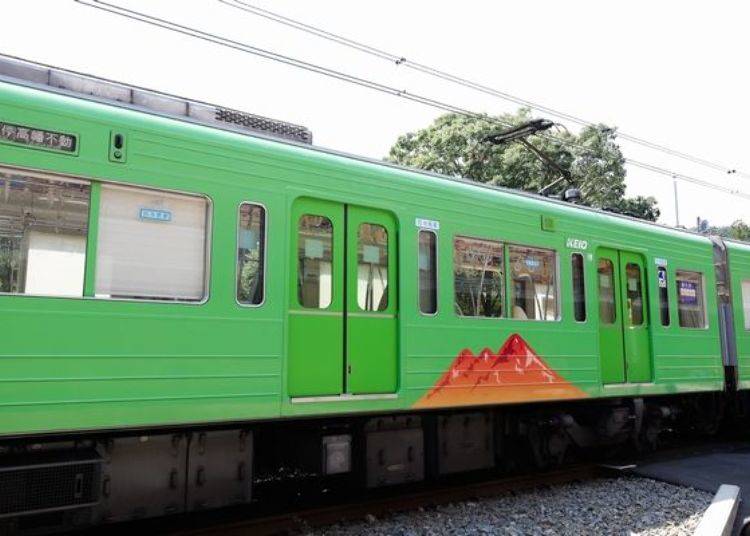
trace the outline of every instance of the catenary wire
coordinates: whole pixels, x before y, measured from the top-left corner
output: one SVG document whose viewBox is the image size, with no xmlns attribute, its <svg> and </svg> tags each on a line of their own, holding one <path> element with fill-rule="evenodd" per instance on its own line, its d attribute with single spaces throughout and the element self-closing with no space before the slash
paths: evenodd
<svg viewBox="0 0 750 536">
<path fill-rule="evenodd" d="M 379 58 L 416 71 L 508 101 L 515 103 L 582 126 L 599 127 L 595 123 L 582 118 L 490 87 L 427 65 L 412 61 L 403 56 L 391 53 L 364 43 L 333 33 L 240 0 L 218 0 L 220 3 L 307 33 Z M 750 174 L 656 143 L 618 130 L 619 138 L 716 170 L 741 176 L 750 179 Z"/>
<path fill-rule="evenodd" d="M 356 85 L 423 104 L 441 110 L 493 122 L 505 127 L 514 126 L 510 123 L 491 116 L 475 112 L 447 103 L 342 72 L 226 38 L 116 5 L 100 0 L 73 0 L 77 3 L 104 11 L 133 20 L 251 54 L 294 67 Z M 722 186 L 653 165 L 625 158 L 626 162 L 662 175 L 693 183 L 704 187 L 750 199 L 750 194 Z M 546 135 L 541 135 L 549 140 L 583 150 L 590 150 L 579 144 Z"/>
</svg>

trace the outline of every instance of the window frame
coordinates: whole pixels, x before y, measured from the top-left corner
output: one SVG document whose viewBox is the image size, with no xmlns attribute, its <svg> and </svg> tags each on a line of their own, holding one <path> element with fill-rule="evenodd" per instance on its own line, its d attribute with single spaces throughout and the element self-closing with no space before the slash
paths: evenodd
<svg viewBox="0 0 750 536">
<path fill-rule="evenodd" d="M 452 270 L 451 284 L 454 316 L 460 319 L 487 321 L 495 321 L 507 319 L 508 299 L 507 276 L 508 266 L 507 243 L 501 240 L 492 238 L 487 238 L 470 234 L 462 234 L 458 233 L 453 235 L 451 244 Z M 456 290 L 455 279 L 455 243 L 458 238 L 463 238 L 495 243 L 500 245 L 502 250 L 502 274 L 503 280 L 500 288 L 502 293 L 501 300 L 501 314 L 495 317 L 491 316 L 477 315 L 462 315 L 457 313 L 455 309 Z"/>
<path fill-rule="evenodd" d="M 434 317 L 438 315 L 440 310 L 440 296 L 439 292 L 440 286 L 439 257 L 439 237 L 437 231 L 430 229 L 425 229 L 419 228 L 417 235 L 417 308 L 421 316 L 430 317 Z M 419 257 L 420 237 L 421 233 L 428 233 L 433 235 L 435 240 L 435 265 L 434 269 L 435 275 L 435 287 L 434 291 L 435 295 L 435 313 L 426 313 L 422 310 L 421 303 L 421 281 L 419 263 Z"/>
<path fill-rule="evenodd" d="M 293 228 L 296 234 L 295 238 L 297 246 L 295 253 L 295 258 L 293 266 L 296 271 L 295 276 L 299 278 L 300 264 L 299 250 L 300 242 L 300 223 L 304 217 L 318 217 L 323 218 L 331 224 L 331 232 L 330 236 L 331 248 L 331 293 L 329 299 L 329 303 L 324 307 L 310 307 L 303 304 L 299 292 L 299 288 L 295 289 L 294 293 L 296 297 L 296 306 L 305 311 L 330 311 L 335 301 L 334 286 L 335 262 L 336 258 L 334 252 L 336 229 L 334 222 L 330 214 L 311 213 L 307 211 L 303 211 L 299 215 Z M 344 241 L 343 250 L 343 254 L 346 255 L 347 244 Z M 343 273 L 346 274 L 346 259 L 344 259 Z M 344 289 L 344 296 L 346 296 L 346 289 Z M 342 226 L 346 229 L 346 223 Z M 346 234 L 343 239 L 346 241 Z M 320 277 L 317 281 L 320 282 Z"/>
<path fill-rule="evenodd" d="M 685 273 L 696 274 L 700 276 L 703 320 L 703 325 L 699 327 L 693 327 L 683 326 L 680 321 L 680 312 L 679 291 L 675 290 L 676 296 L 675 296 L 677 308 L 677 328 L 682 329 L 693 330 L 697 331 L 702 330 L 708 330 L 710 327 L 707 307 L 708 305 L 706 299 L 706 278 L 704 272 L 696 270 L 685 269 L 679 268 L 675 268 L 674 273 L 674 283 L 677 285 L 679 281 L 679 273 Z"/>
<path fill-rule="evenodd" d="M 204 305 L 210 300 L 211 272 L 212 264 L 211 253 L 213 241 L 213 200 L 208 194 L 189 192 L 166 188 L 162 188 L 118 181 L 102 180 L 94 180 L 101 185 L 108 184 L 127 188 L 142 189 L 173 194 L 202 198 L 206 200 L 206 217 L 204 257 L 204 295 L 202 299 L 194 301 L 179 300 L 132 298 L 127 297 L 119 298 L 106 297 L 88 296 L 84 296 L 84 298 L 101 301 L 147 303 L 198 306 Z M 97 217 L 97 239 L 94 245 L 94 254 L 98 254 L 99 239 L 98 235 L 99 223 Z M 96 272 L 99 268 L 95 257 L 94 262 L 94 284 Z M 99 206 L 96 207 L 98 218 Z"/>
<path fill-rule="evenodd" d="M 256 304 L 240 302 L 238 298 L 237 283 L 239 280 L 239 263 L 235 261 L 235 288 L 234 292 L 236 304 L 244 308 L 249 308 L 253 309 L 262 307 L 267 302 L 267 283 L 268 241 L 269 213 L 266 205 L 262 203 L 253 201 L 240 201 L 236 209 L 237 220 L 236 227 L 236 240 L 235 257 L 239 251 L 240 237 L 240 222 L 242 206 L 246 204 L 262 208 L 264 212 L 263 233 L 263 263 L 262 267 L 263 273 L 262 299 L 260 303 Z"/>
<path fill-rule="evenodd" d="M 509 320 L 521 322 L 562 322 L 562 316 L 561 290 L 560 271 L 560 256 L 557 249 L 540 246 L 511 242 L 504 242 L 504 250 L 506 273 L 505 305 L 508 315 L 510 315 L 512 310 L 511 293 L 512 278 L 506 276 L 511 273 L 512 268 L 510 262 L 510 247 L 516 247 L 542 251 L 552 252 L 554 256 L 554 270 L 556 313 L 555 318 L 551 320 L 531 318 L 521 319 L 515 319 L 510 316 L 503 316 L 501 317 Z"/>
<path fill-rule="evenodd" d="M 587 298 L 588 293 L 586 286 L 586 262 L 585 255 L 581 252 L 572 252 L 570 256 L 571 276 L 571 281 L 572 299 L 571 303 L 573 310 L 573 319 L 576 324 L 587 324 L 589 321 L 589 314 Z M 575 276 L 573 262 L 573 258 L 577 256 L 581 258 L 581 289 L 583 293 L 582 298 L 584 318 L 583 320 L 577 320 L 576 315 Z"/>
</svg>

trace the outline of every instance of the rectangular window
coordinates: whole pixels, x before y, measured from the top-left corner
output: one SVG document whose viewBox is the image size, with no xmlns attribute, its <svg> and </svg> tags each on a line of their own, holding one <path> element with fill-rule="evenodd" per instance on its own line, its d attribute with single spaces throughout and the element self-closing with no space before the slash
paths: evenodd
<svg viewBox="0 0 750 536">
<path fill-rule="evenodd" d="M 600 322 L 603 324 L 614 324 L 616 320 L 616 300 L 615 291 L 614 268 L 612 261 L 603 257 L 598 264 L 598 282 L 599 304 L 599 310 Z"/>
<path fill-rule="evenodd" d="M 437 314 L 437 235 L 431 231 L 420 230 L 419 235 L 418 263 L 419 267 L 419 302 L 420 312 L 424 314 Z"/>
<path fill-rule="evenodd" d="M 22 173 L 0 170 L 0 293 L 54 296 L 81 297 L 83 292 L 90 195 L 90 185 L 82 181 L 43 179 Z"/>
<path fill-rule="evenodd" d="M 582 254 L 578 253 L 573 253 L 571 261 L 572 273 L 572 277 L 574 316 L 576 321 L 580 322 L 584 322 L 586 318 L 585 285 L 584 274 L 584 259 Z"/>
<path fill-rule="evenodd" d="M 331 220 L 326 217 L 317 215 L 303 215 L 300 219 L 298 225 L 298 300 L 302 307 L 324 309 L 331 305 L 332 297 L 333 226 Z"/>
<path fill-rule="evenodd" d="M 644 315 L 642 289 L 641 270 L 639 264 L 629 263 L 626 266 L 626 292 L 629 321 L 631 326 L 639 326 L 644 324 Z"/>
<path fill-rule="evenodd" d="M 744 326 L 746 330 L 750 330 L 750 280 L 743 280 L 741 283 L 741 288 L 743 305 L 744 315 Z"/>
<path fill-rule="evenodd" d="M 455 306 L 456 312 L 459 316 L 482 317 L 501 317 L 503 313 L 504 260 L 503 255 L 503 243 L 493 241 L 463 237 L 455 237 L 454 242 L 454 278 Z"/>
<path fill-rule="evenodd" d="M 676 282 L 678 297 L 678 306 L 679 326 L 689 328 L 702 328 L 706 327 L 706 320 L 704 299 L 703 280 L 702 274 L 697 272 L 681 271 L 676 271 Z"/>
<path fill-rule="evenodd" d="M 265 221 L 266 217 L 265 210 L 262 206 L 249 203 L 241 203 L 239 210 L 238 236 L 237 253 L 237 301 L 244 305 L 260 305 L 264 300 L 265 240 Z"/>
<path fill-rule="evenodd" d="M 669 326 L 671 322 L 669 306 L 668 287 L 667 271 L 666 267 L 659 266 L 657 270 L 659 293 L 660 312 L 661 324 L 663 326 Z"/>
<path fill-rule="evenodd" d="M 557 306 L 556 256 L 555 251 L 521 246 L 509 246 L 508 250 L 512 284 L 510 290 L 511 318 L 525 320 L 543 320 L 552 321 L 557 319 Z"/>
<path fill-rule="evenodd" d="M 358 234 L 358 254 L 357 299 L 359 308 L 364 311 L 384 311 L 388 306 L 388 236 L 386 228 L 376 224 L 364 223 L 359 225 Z"/>
<path fill-rule="evenodd" d="M 197 302 L 206 298 L 207 250 L 207 232 L 209 217 L 209 203 L 204 197 L 133 187 L 103 184 L 101 190 L 98 237 L 95 293 L 97 297 Z"/>
</svg>

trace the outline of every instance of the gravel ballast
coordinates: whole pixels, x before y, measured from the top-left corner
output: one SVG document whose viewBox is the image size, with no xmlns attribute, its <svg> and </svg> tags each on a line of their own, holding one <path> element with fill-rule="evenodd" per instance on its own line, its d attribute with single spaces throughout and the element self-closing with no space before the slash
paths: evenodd
<svg viewBox="0 0 750 536">
<path fill-rule="evenodd" d="M 399 513 L 379 520 L 370 515 L 364 521 L 334 525 L 308 533 L 315 536 L 322 535 L 348 536 L 363 535 L 371 536 L 482 535 L 492 534 L 513 535 L 577 535 L 600 534 L 653 536 L 658 535 L 691 535 L 712 498 L 711 493 L 642 478 L 625 477 L 612 479 L 601 479 L 527 491 L 490 498 L 451 504 L 410 512 Z"/>
</svg>

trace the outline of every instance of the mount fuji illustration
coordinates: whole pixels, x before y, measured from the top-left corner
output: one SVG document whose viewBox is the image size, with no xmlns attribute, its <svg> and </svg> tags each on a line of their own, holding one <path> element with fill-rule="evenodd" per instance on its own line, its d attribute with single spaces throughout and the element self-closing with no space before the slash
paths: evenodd
<svg viewBox="0 0 750 536">
<path fill-rule="evenodd" d="M 547 364 L 523 339 L 519 334 L 512 334 L 496 354 L 486 347 L 476 356 L 468 349 L 462 350 L 431 390 L 419 399 L 413 407 L 422 408 L 538 401 L 549 400 L 587 398 L 588 394 L 566 380 L 552 369 Z"/>
</svg>

